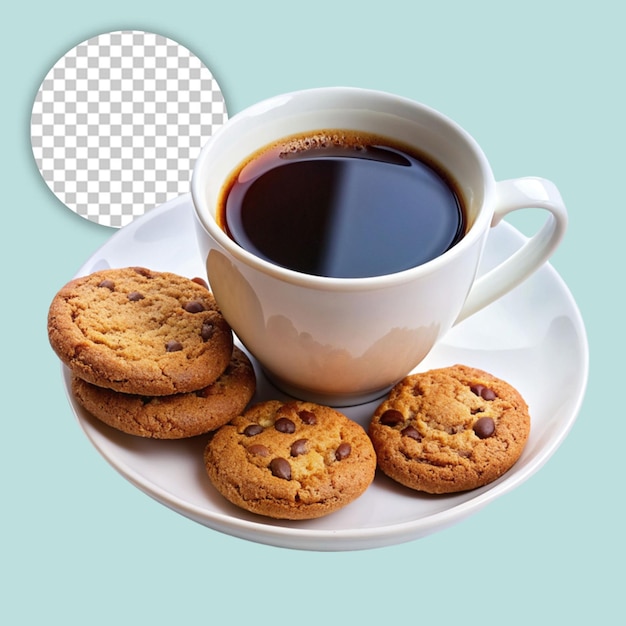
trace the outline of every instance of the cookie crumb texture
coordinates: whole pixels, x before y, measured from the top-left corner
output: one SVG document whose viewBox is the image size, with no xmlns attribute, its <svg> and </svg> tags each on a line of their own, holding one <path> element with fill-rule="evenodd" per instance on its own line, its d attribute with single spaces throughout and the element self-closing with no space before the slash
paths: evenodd
<svg viewBox="0 0 626 626">
<path fill-rule="evenodd" d="M 166 395 L 192 391 L 211 385 L 227 367 L 232 353 L 233 341 L 232 331 L 222 316 L 210 291 L 196 281 L 166 272 L 157 272 L 138 267 L 103 270 L 72 280 L 59 291 L 52 301 L 48 316 L 48 334 L 51 346 L 62 361 L 79 377 L 93 384 L 126 393 L 153 395 Z"/>
<path fill-rule="evenodd" d="M 245 410 L 255 391 L 256 381 L 253 366 L 244 352 L 235 346 L 231 361 L 222 375 L 209 386 L 197 391 L 166 396 L 145 396 L 122 393 L 93 385 L 75 376 L 72 379 L 72 391 L 77 401 L 94 416 L 110 426 L 127 434 L 154 439 L 180 439 L 204 434 L 221 426 Z"/>
<path fill-rule="evenodd" d="M 218 491 L 230 502 L 246 510 L 272 518 L 298 520 L 318 518 L 338 510 L 362 495 L 374 478 L 376 466 L 375 454 L 371 441 L 362 427 L 334 409 L 308 402 L 295 402 L 266 401 L 253 406 L 244 413 L 213 433 L 205 449 L 204 460 L 209 478 Z"/>
<path fill-rule="evenodd" d="M 412 489 L 435 494 L 453 493 L 477 488 L 495 480 L 511 468 L 521 455 L 530 431 L 530 419 L 527 404 L 517 390 L 506 382 L 484 371 L 461 364 L 408 376 L 394 387 L 385 401 L 380 404 L 374 414 L 369 427 L 369 434 L 375 447 L 379 468 L 392 479 Z"/>
</svg>

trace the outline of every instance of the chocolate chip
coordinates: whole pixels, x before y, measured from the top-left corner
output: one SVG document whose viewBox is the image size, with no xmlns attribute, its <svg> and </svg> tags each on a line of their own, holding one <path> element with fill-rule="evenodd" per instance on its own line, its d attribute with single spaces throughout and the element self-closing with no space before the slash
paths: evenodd
<svg viewBox="0 0 626 626">
<path fill-rule="evenodd" d="M 273 475 L 279 478 L 287 480 L 291 480 L 291 467 L 289 463 L 286 459 L 279 457 L 272 459 L 269 465 L 271 471 Z"/>
<path fill-rule="evenodd" d="M 493 390 L 481 384 L 477 384 L 470 387 L 471 391 L 476 395 L 480 397 L 485 400 L 490 401 L 494 400 L 497 396 Z"/>
<path fill-rule="evenodd" d="M 115 283 L 111 280 L 109 279 L 105 279 L 99 283 L 98 287 L 106 288 L 110 290 L 110 291 L 114 291 L 115 287 Z"/>
<path fill-rule="evenodd" d="M 250 424 L 244 429 L 243 434 L 248 437 L 254 436 L 259 434 L 263 432 L 264 428 L 259 424 Z"/>
<path fill-rule="evenodd" d="M 295 457 L 304 454 L 308 451 L 308 440 L 303 438 L 304 439 L 299 439 L 293 442 L 290 449 L 290 453 L 292 457 Z"/>
<path fill-rule="evenodd" d="M 418 431 L 414 426 L 410 425 L 406 427 L 401 431 L 402 435 L 413 439 L 421 443 L 422 437 L 419 431 Z"/>
<path fill-rule="evenodd" d="M 129 293 L 128 294 L 128 300 L 133 302 L 138 301 L 144 299 L 145 296 L 141 293 L 137 291 L 133 291 Z"/>
<path fill-rule="evenodd" d="M 481 393 L 481 397 L 486 400 L 488 401 L 492 401 L 496 399 L 496 394 L 492 389 L 488 388 L 485 388 Z"/>
<path fill-rule="evenodd" d="M 493 419 L 489 417 L 482 417 L 477 420 L 473 426 L 474 433 L 481 439 L 484 439 L 490 437 L 494 434 L 495 430 L 495 424 Z"/>
<path fill-rule="evenodd" d="M 166 352 L 174 352 L 179 351 L 183 349 L 183 346 L 179 341 L 175 340 L 169 340 L 166 344 L 165 346 Z"/>
<path fill-rule="evenodd" d="M 206 288 L 207 289 L 209 289 L 209 285 L 208 285 L 207 281 L 200 277 L 195 277 L 190 280 L 195 283 Z"/>
<path fill-rule="evenodd" d="M 203 341 L 209 340 L 213 335 L 215 331 L 215 325 L 210 322 L 204 322 L 202 325 L 200 334 Z"/>
<path fill-rule="evenodd" d="M 135 272 L 143 276 L 148 278 L 152 278 L 152 273 L 149 269 L 142 267 L 138 266 L 133 268 Z"/>
<path fill-rule="evenodd" d="M 394 409 L 387 409 L 380 417 L 380 423 L 387 426 L 393 427 L 399 424 L 404 422 L 404 418 L 403 414 L 399 411 Z"/>
<path fill-rule="evenodd" d="M 481 392 L 484 388 L 484 386 L 479 384 L 475 384 L 470 386 L 470 390 L 476 395 L 480 397 L 481 397 Z"/>
<path fill-rule="evenodd" d="M 256 456 L 265 457 L 269 456 L 270 452 L 268 448 L 261 444 L 254 444 L 247 447 L 248 452 Z"/>
<path fill-rule="evenodd" d="M 274 426 L 276 430 L 280 432 L 289 434 L 295 432 L 296 426 L 295 428 L 295 423 L 288 418 L 284 417 L 276 419 Z"/>
<path fill-rule="evenodd" d="M 337 461 L 341 461 L 349 456 L 351 452 L 351 445 L 346 442 L 342 442 L 338 447 L 335 452 L 335 457 Z"/>
<path fill-rule="evenodd" d="M 296 411 L 296 402 L 286 402 L 277 408 L 276 415 L 278 417 L 283 416 L 287 416 L 292 415 L 294 411 Z"/>
<path fill-rule="evenodd" d="M 199 301 L 190 301 L 183 306 L 184 310 L 190 313 L 198 313 L 204 311 L 205 309 L 204 305 Z"/>
<path fill-rule="evenodd" d="M 306 410 L 302 410 L 298 412 L 299 419 L 305 424 L 310 425 L 314 425 L 318 422 L 315 415 L 312 411 Z"/>
</svg>

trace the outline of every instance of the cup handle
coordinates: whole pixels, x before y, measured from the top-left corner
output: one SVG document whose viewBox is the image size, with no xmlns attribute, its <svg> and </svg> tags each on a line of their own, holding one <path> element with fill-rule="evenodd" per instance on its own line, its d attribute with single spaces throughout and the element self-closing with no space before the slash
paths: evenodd
<svg viewBox="0 0 626 626">
<path fill-rule="evenodd" d="M 548 217 L 542 228 L 519 249 L 507 259 L 474 282 L 462 309 L 454 324 L 456 324 L 493 302 L 521 283 L 546 262 L 558 246 L 566 230 L 568 218 L 567 211 L 560 194 L 554 183 L 546 179 L 534 177 L 528 177 L 501 181 L 496 183 L 496 206 L 490 227 L 496 226 L 507 214 L 520 209 L 537 208 L 549 211 Z"/>
</svg>

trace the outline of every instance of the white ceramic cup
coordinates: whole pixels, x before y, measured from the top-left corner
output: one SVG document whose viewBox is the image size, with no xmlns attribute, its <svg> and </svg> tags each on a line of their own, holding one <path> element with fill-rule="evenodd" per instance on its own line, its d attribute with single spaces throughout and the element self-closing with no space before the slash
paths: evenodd
<svg viewBox="0 0 626 626">
<path fill-rule="evenodd" d="M 356 404 L 379 398 L 420 363 L 438 340 L 454 325 L 507 293 L 541 266 L 556 249 L 567 227 L 567 211 L 554 184 L 542 178 L 522 178 L 496 182 L 485 155 L 471 136 L 447 117 L 417 102 L 383 92 L 351 88 L 331 87 L 299 91 L 275 97 L 254 105 L 231 118 L 202 148 L 194 168 L 191 185 L 201 252 L 206 261 L 207 277 L 218 304 L 235 333 L 279 388 L 295 397 L 337 406 Z M 323 129 L 361 130 L 403 142 L 430 156 L 455 180 L 467 211 L 468 231 L 459 243 L 435 259 L 410 269 L 388 275 L 363 278 L 328 278 L 296 272 L 263 260 L 237 245 L 216 223 L 216 208 L 225 183 L 233 172 L 245 159 L 272 142 L 290 135 Z M 489 230 L 509 212 L 525 208 L 541 208 L 549 212 L 544 225 L 522 248 L 486 275 L 474 280 Z"/>
</svg>

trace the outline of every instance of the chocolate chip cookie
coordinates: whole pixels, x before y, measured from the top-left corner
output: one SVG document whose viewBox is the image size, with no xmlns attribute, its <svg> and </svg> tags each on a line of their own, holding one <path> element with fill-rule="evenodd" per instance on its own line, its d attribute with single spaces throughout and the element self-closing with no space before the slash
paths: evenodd
<svg viewBox="0 0 626 626">
<path fill-rule="evenodd" d="M 167 272 L 157 272 L 140 267 L 103 270 L 72 280 L 57 293 L 50 306 L 48 317 L 48 334 L 51 346 L 59 357 L 76 376 L 93 384 L 120 392 L 144 395 L 167 395 L 198 390 L 212 384 L 224 371 L 230 361 L 233 345 L 233 334 L 218 308 L 211 292 L 196 281 Z"/>
<path fill-rule="evenodd" d="M 75 376 L 72 380 L 72 391 L 77 401 L 93 415 L 108 425 L 128 434 L 154 439 L 177 439 L 200 435 L 220 427 L 245 409 L 254 394 L 256 383 L 254 370 L 247 356 L 238 347 L 234 347 L 231 361 L 222 375 L 209 386 L 197 391 L 166 396 L 144 396 L 122 393 L 93 385 Z"/>
<path fill-rule="evenodd" d="M 484 371 L 463 365 L 457 365 L 408 376 L 398 383 L 375 411 L 369 427 L 369 433 L 377 454 L 378 467 L 392 479 L 410 488 L 434 494 L 450 493 L 473 489 L 490 483 L 510 469 L 521 455 L 530 432 L 530 419 L 527 404 L 518 391 L 508 383 Z"/>
<path fill-rule="evenodd" d="M 213 433 L 205 449 L 204 460 L 209 478 L 218 491 L 233 504 L 249 511 L 274 518 L 297 520 L 317 518 L 338 510 L 362 495 L 374 478 L 376 463 L 375 453 L 370 440 L 362 427 L 334 409 L 309 402 L 266 401 L 250 407 L 247 411 Z"/>
</svg>

